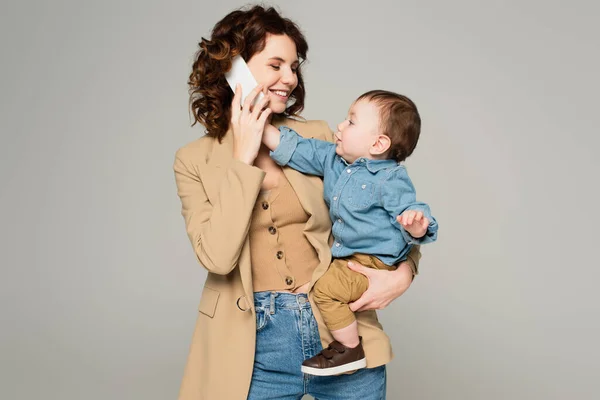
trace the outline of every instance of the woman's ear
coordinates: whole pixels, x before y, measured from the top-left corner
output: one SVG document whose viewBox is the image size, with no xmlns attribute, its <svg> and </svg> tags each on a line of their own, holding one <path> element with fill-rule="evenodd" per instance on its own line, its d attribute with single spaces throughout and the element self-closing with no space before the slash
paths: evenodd
<svg viewBox="0 0 600 400">
<path fill-rule="evenodd" d="M 391 146 L 391 140 L 388 136 L 384 135 L 378 135 L 375 142 L 374 142 L 369 151 L 371 155 L 375 156 L 384 154 Z"/>
</svg>

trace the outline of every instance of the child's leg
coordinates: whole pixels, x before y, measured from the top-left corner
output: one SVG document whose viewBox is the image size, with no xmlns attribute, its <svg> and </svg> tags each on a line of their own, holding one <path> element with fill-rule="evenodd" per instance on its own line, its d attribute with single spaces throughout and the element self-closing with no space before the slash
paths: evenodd
<svg viewBox="0 0 600 400">
<path fill-rule="evenodd" d="M 358 328 L 354 314 L 350 309 L 348 304 L 359 299 L 368 288 L 368 278 L 362 274 L 353 271 L 346 266 L 349 259 L 367 267 L 377 269 L 393 270 L 395 268 L 387 266 L 375 257 L 363 254 L 356 254 L 346 259 L 334 259 L 328 270 L 314 286 L 314 300 L 319 309 L 328 328 L 335 339 L 347 347 L 356 347 L 359 343 Z"/>
<path fill-rule="evenodd" d="M 328 270 L 316 283 L 313 288 L 313 294 L 314 300 L 323 318 L 326 325 L 336 340 L 348 347 L 354 347 L 359 344 L 358 329 L 354 313 L 350 309 L 347 304 L 359 298 L 368 287 L 368 279 L 363 275 L 355 272 L 347 268 L 347 259 L 334 259 Z"/>
<path fill-rule="evenodd" d="M 358 326 L 356 320 L 346 327 L 336 330 L 332 330 L 330 331 L 335 340 L 341 343 L 345 346 L 350 348 L 354 348 L 359 345 Z"/>
<path fill-rule="evenodd" d="M 317 282 L 313 288 L 313 298 L 323 318 L 325 323 L 335 339 L 328 347 L 315 356 L 304 361 L 301 370 L 308 374 L 325 376 L 334 375 L 366 367 L 366 360 L 363 348 L 358 333 L 357 323 L 354 314 L 349 308 L 348 303 L 357 300 L 368 287 L 368 280 L 364 275 L 356 273 L 347 267 L 347 260 L 341 259 L 335 259 L 328 270 Z"/>
<path fill-rule="evenodd" d="M 347 267 L 348 259 L 335 259 L 326 273 L 314 286 L 314 300 L 322 315 L 326 325 L 335 339 L 347 347 L 356 347 L 359 343 L 358 327 L 355 317 L 348 304 L 359 299 L 368 288 L 368 279 L 363 275 L 353 271 Z M 354 256 L 349 258 L 371 268 L 370 263 L 365 262 L 368 258 Z"/>
</svg>

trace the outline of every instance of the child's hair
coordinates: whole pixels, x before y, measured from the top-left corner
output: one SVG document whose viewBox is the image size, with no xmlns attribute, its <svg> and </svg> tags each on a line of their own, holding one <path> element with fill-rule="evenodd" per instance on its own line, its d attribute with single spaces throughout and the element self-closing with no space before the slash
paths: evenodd
<svg viewBox="0 0 600 400">
<path fill-rule="evenodd" d="M 417 144 L 420 134 L 421 120 L 416 105 L 407 97 L 393 92 L 382 90 L 372 90 L 361 95 L 356 101 L 364 99 L 368 101 L 372 101 L 379 107 L 381 133 L 387 136 L 391 139 L 391 145 L 388 151 L 388 159 L 394 159 L 399 162 L 403 161 L 412 154 Z"/>
</svg>

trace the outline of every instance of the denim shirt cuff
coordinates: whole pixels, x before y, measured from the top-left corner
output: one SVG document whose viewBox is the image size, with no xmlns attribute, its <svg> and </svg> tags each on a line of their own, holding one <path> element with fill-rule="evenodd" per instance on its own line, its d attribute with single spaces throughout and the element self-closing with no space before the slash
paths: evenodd
<svg viewBox="0 0 600 400">
<path fill-rule="evenodd" d="M 277 148 L 269 153 L 272 159 L 279 165 L 284 166 L 288 164 L 292 156 L 296 149 L 298 142 L 298 134 L 294 131 L 287 127 L 283 126 L 279 128 L 280 132 L 280 142 Z"/>
</svg>

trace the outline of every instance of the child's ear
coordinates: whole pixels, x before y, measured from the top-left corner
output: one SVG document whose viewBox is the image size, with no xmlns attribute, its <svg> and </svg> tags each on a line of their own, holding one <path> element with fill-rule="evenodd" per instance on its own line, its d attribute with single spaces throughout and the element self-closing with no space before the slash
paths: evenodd
<svg viewBox="0 0 600 400">
<path fill-rule="evenodd" d="M 374 143 L 371 147 L 370 150 L 370 154 L 373 155 L 380 155 L 385 153 L 391 146 L 391 140 L 388 136 L 384 135 L 379 135 Z"/>
</svg>

